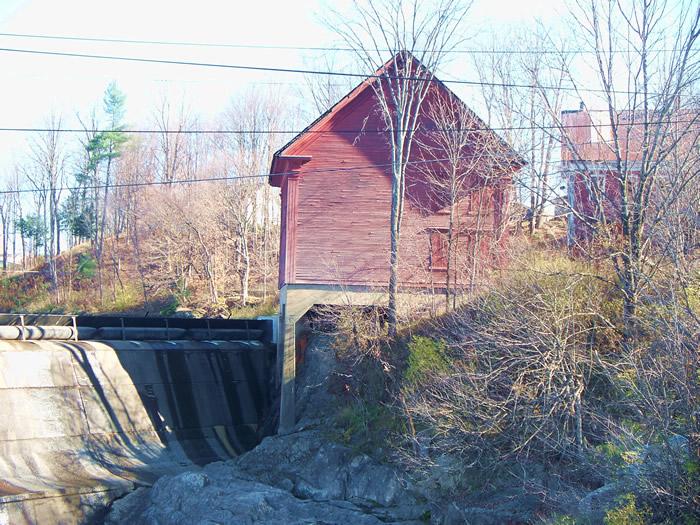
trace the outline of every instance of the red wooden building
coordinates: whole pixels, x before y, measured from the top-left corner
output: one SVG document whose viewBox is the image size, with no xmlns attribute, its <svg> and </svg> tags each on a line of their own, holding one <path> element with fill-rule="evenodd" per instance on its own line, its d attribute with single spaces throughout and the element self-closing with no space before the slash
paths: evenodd
<svg viewBox="0 0 700 525">
<path fill-rule="evenodd" d="M 281 191 L 281 243 L 279 271 L 281 330 L 280 356 L 285 358 L 284 380 L 292 393 L 283 391 L 283 405 L 293 394 L 293 368 L 294 324 L 313 304 L 376 304 L 385 301 L 384 291 L 389 279 L 391 178 L 390 151 L 386 124 L 372 83 L 381 81 L 370 76 L 274 155 L 269 181 Z M 418 130 L 406 172 L 406 196 L 402 223 L 399 259 L 400 290 L 406 294 L 444 288 L 446 278 L 445 244 L 450 206 L 443 192 L 434 190 L 441 171 L 448 171 L 447 153 L 441 154 L 438 141 L 431 139 L 440 131 L 426 109 L 438 103 L 465 106 L 443 83 L 435 79 L 431 84 L 418 121 Z M 488 264 L 497 257 L 504 241 L 507 210 L 512 190 L 512 174 L 524 164 L 520 157 L 475 115 L 469 111 L 474 140 L 465 150 L 469 173 L 460 179 L 463 188 L 454 206 L 453 237 L 469 268 L 477 257 L 480 264 Z M 393 67 L 393 58 L 377 74 Z"/>
<path fill-rule="evenodd" d="M 650 143 L 647 162 L 660 156 L 671 158 L 668 153 L 672 150 L 684 157 L 698 142 L 700 128 L 696 111 L 678 110 L 663 118 L 651 114 L 646 118 L 642 112 L 621 111 L 616 114 L 617 145 L 613 138 L 609 113 L 605 111 L 596 112 L 590 111 L 582 104 L 578 110 L 562 111 L 562 124 L 564 131 L 561 153 L 562 176 L 567 182 L 568 206 L 573 212 L 568 214 L 568 246 L 574 246 L 593 237 L 598 226 L 603 220 L 612 227 L 619 225 L 619 208 L 621 201 L 622 184 L 620 174 L 626 174 L 628 192 L 634 192 L 643 159 L 643 142 L 645 121 L 650 127 Z M 659 169 L 658 176 L 661 182 L 664 176 L 663 169 Z"/>
<path fill-rule="evenodd" d="M 299 285 L 387 286 L 389 274 L 389 225 L 391 194 L 390 154 L 385 123 L 369 80 L 358 86 L 275 154 L 271 168 L 270 184 L 281 189 L 282 214 L 279 286 Z M 430 156 L 421 151 L 422 144 L 416 144 L 407 169 L 406 197 L 401 236 L 401 284 L 406 288 L 445 287 L 445 269 L 443 249 L 449 211 L 445 195 L 431 188 L 431 181 L 443 166 L 433 158 L 440 157 L 432 146 Z M 517 156 L 473 114 L 473 124 L 480 138 L 487 136 L 489 153 L 470 151 L 469 155 L 479 159 L 472 169 L 473 175 L 463 181 L 467 186 L 456 204 L 462 249 L 466 249 L 479 229 L 485 239 L 478 252 L 485 256 L 503 240 L 503 227 L 512 187 L 511 172 L 522 165 Z M 443 97 L 453 104 L 464 104 L 443 84 L 436 80 L 428 98 Z M 420 136 L 428 137 L 435 126 L 425 114 L 419 121 Z"/>
<path fill-rule="evenodd" d="M 582 105 L 579 110 L 562 111 L 562 125 L 566 132 L 561 151 L 562 175 L 567 183 L 568 205 L 573 212 L 568 215 L 567 239 L 570 247 L 583 240 L 589 240 L 594 232 L 591 226 L 597 223 L 603 213 L 608 217 L 614 217 L 614 208 L 620 197 L 620 190 L 616 173 L 616 156 L 611 144 L 610 127 L 593 121 L 593 114 Z M 621 130 L 625 135 L 622 143 L 625 148 L 624 155 L 629 162 L 628 167 L 633 172 L 639 157 L 638 144 L 630 127 L 622 126 Z M 626 149 L 628 145 L 632 146 L 631 150 Z"/>
</svg>

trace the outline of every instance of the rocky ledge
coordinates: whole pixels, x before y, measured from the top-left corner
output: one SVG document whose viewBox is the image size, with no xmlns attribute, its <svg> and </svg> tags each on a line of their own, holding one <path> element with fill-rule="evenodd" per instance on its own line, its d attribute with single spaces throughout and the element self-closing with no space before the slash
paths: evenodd
<svg viewBox="0 0 700 525">
<path fill-rule="evenodd" d="M 419 504 L 416 497 L 395 471 L 365 455 L 354 455 L 350 449 L 324 439 L 318 430 L 309 430 L 286 435 L 266 438 L 256 449 L 232 461 L 213 463 L 200 470 L 161 478 L 150 488 L 141 488 L 113 504 L 107 523 L 113 524 L 130 523 L 136 524 L 249 523 L 289 524 L 304 523 L 340 524 L 423 523 L 430 514 L 428 506 Z"/>
</svg>

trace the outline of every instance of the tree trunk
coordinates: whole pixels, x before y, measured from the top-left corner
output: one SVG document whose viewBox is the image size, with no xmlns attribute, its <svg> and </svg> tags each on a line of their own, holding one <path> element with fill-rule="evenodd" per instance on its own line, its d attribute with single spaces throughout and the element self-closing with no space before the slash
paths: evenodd
<svg viewBox="0 0 700 525">
<path fill-rule="evenodd" d="M 13 221 L 12 234 L 12 260 L 15 265 L 16 265 L 17 248 L 16 243 L 17 245 L 17 236 L 16 225 Z M 14 219 L 14 214 L 13 217 Z"/>
<path fill-rule="evenodd" d="M 3 251 L 2 254 L 2 268 L 5 273 L 7 270 L 8 247 L 9 239 L 9 231 L 10 227 L 9 222 L 9 210 L 3 215 L 2 232 Z"/>
<path fill-rule="evenodd" d="M 575 405 L 575 440 L 577 449 L 579 453 L 583 453 L 583 425 L 582 406 L 581 397 L 580 393 L 576 396 Z"/>
<path fill-rule="evenodd" d="M 56 255 L 59 255 L 61 252 L 61 237 L 60 239 L 61 227 L 59 213 L 59 200 L 57 197 L 54 201 L 54 214 L 55 216 L 54 221 L 55 227 L 56 249 Z"/>
<path fill-rule="evenodd" d="M 48 202 L 49 206 L 49 222 L 48 259 L 47 259 L 49 266 L 51 278 L 51 288 L 57 300 L 59 298 L 57 265 L 56 256 L 54 252 L 56 240 L 55 225 L 56 227 L 55 220 L 56 216 L 54 208 L 54 200 L 52 195 L 50 193 Z"/>
<path fill-rule="evenodd" d="M 454 219 L 455 197 L 451 198 L 449 213 L 447 239 L 447 250 L 446 273 L 446 287 L 445 291 L 446 309 L 448 312 L 450 308 L 451 282 L 451 273 L 453 270 L 452 266 L 453 250 L 453 229 Z"/>
<path fill-rule="evenodd" d="M 249 288 L 250 266 L 250 259 L 247 255 L 243 257 L 243 264 L 239 273 L 240 277 L 241 293 L 241 301 L 243 306 L 247 306 L 249 299 Z"/>
<path fill-rule="evenodd" d="M 398 229 L 399 217 L 400 186 L 396 174 L 393 178 L 390 220 L 390 266 L 388 308 L 388 333 L 389 337 L 395 337 L 397 333 L 397 303 L 398 281 L 399 257 L 398 251 L 399 247 L 399 227 Z"/>
<path fill-rule="evenodd" d="M 20 232 L 21 247 L 22 253 L 22 270 L 26 270 L 27 266 L 26 265 L 26 244 L 25 237 L 23 232 Z"/>
</svg>

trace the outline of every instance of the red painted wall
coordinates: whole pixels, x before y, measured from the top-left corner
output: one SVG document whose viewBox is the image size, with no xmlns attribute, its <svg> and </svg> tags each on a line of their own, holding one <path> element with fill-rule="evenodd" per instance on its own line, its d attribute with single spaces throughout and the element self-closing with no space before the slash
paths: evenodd
<svg viewBox="0 0 700 525">
<path fill-rule="evenodd" d="M 567 134 L 562 144 L 562 160 L 568 167 L 571 173 L 568 182 L 575 212 L 570 223 L 570 239 L 579 241 L 592 239 L 595 230 L 590 226 L 600 219 L 601 211 L 608 223 L 613 222 L 610 226 L 617 227 L 617 207 L 621 201 L 621 188 L 619 178 L 615 169 L 616 159 L 610 127 L 594 123 L 588 110 L 584 108 L 578 111 L 562 111 L 562 122 Z M 620 123 L 619 132 L 620 153 L 631 177 L 635 174 L 634 164 L 641 158 L 641 133 L 639 125 L 624 125 L 634 117 L 623 113 L 618 116 Z M 600 116 L 602 123 L 609 119 L 606 113 Z"/>
<path fill-rule="evenodd" d="M 382 116 L 377 112 L 373 89 L 365 89 L 314 130 L 323 129 L 330 133 L 308 133 L 283 151 L 286 156 L 302 155 L 306 158 L 293 177 L 289 177 L 289 165 L 279 163 L 276 172 L 281 173 L 282 219 L 280 286 L 286 283 L 362 285 L 386 286 L 389 276 L 391 177 L 389 164 L 390 152 L 386 134 L 371 132 L 386 129 Z M 439 287 L 445 283 L 445 269 L 431 268 L 431 231 L 447 225 L 447 211 L 432 196 L 424 175 L 414 166 L 409 166 L 407 174 L 407 193 L 400 244 L 400 284 L 405 287 Z M 510 178 L 500 178 L 485 185 L 476 173 L 471 183 L 475 192 L 459 204 L 459 221 L 465 230 L 458 240 L 461 259 L 467 266 L 474 237 L 475 217 L 480 202 L 483 216 L 478 253 L 479 265 L 493 263 L 491 252 L 499 248 L 494 230 L 499 230 L 510 187 Z M 411 159 L 421 159 L 421 149 L 414 146 Z M 343 132 L 343 130 L 367 130 L 361 134 Z M 421 126 L 429 125 L 428 119 L 422 119 Z"/>
</svg>

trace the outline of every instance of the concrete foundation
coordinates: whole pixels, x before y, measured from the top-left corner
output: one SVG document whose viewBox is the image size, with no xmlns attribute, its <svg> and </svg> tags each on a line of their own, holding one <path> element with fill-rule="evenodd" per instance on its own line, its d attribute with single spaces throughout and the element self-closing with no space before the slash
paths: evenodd
<svg viewBox="0 0 700 525">
<path fill-rule="evenodd" d="M 277 348 L 277 360 L 281 380 L 280 389 L 280 411 L 278 432 L 284 434 L 293 430 L 295 422 L 296 337 L 297 333 L 297 324 L 310 309 L 317 305 L 330 305 L 385 306 L 389 303 L 387 290 L 357 286 L 307 285 L 287 284 L 280 289 L 280 318 Z M 422 305 L 425 306 L 441 299 L 437 296 L 417 290 L 398 293 L 397 301 L 399 310 L 408 310 Z"/>
</svg>

